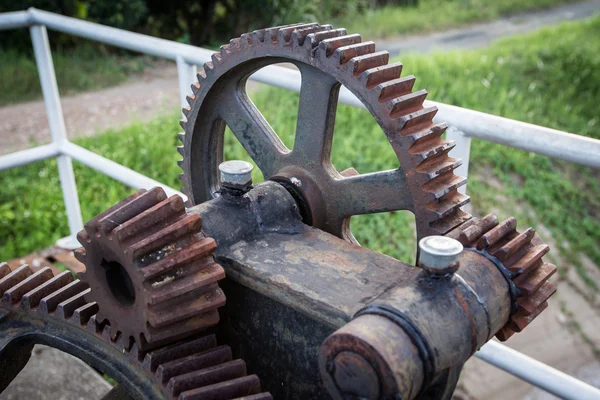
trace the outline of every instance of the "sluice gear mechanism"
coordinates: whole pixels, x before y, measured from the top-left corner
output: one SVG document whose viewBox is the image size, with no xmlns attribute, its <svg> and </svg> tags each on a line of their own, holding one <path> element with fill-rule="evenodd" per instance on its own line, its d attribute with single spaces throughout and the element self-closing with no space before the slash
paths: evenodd
<svg viewBox="0 0 600 400">
<path fill-rule="evenodd" d="M 26 265 L 13 269 L 0 263 L 0 391 L 4 389 L 27 363 L 34 343 L 48 344 L 78 357 L 119 382 L 106 398 L 175 399 L 447 399 L 452 396 L 463 364 L 490 338 L 505 340 L 528 325 L 545 307 L 555 288 L 548 280 L 557 268 L 541 259 L 548 250 L 531 228 L 519 233 L 514 217 L 501 222 L 492 214 L 478 220 L 462 210 L 469 198 L 458 190 L 467 181 L 452 172 L 462 163 L 448 154 L 455 144 L 443 138 L 447 125 L 433 121 L 437 109 L 424 104 L 426 91 L 413 92 L 414 76 L 401 77 L 402 63 L 389 63 L 389 54 L 345 30 L 312 23 L 258 30 L 230 41 L 201 68 L 184 112 L 180 167 L 187 204 L 178 196 L 168 198 L 162 189 L 141 190 L 88 222 L 78 238 L 83 246 L 75 255 L 87 268 L 76 280 L 68 271 L 55 276 L 48 268 L 35 270 Z M 336 170 L 330 159 L 339 90 L 343 86 L 364 103 L 397 155 L 400 168 L 367 174 Z M 265 66 L 284 62 L 294 64 L 302 75 L 295 143 L 288 149 L 249 98 L 244 85 L 249 76 Z M 411 265 L 359 246 L 350 229 L 351 216 L 409 209 L 415 216 L 419 250 L 417 265 Z M 264 175 L 265 181 L 252 186 L 250 163 L 223 160 L 224 131 L 227 125 Z"/>
</svg>

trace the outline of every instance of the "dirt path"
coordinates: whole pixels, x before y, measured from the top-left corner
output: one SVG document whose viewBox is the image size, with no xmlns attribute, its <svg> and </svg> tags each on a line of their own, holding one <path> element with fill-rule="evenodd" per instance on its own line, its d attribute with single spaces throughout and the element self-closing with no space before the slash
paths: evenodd
<svg viewBox="0 0 600 400">
<path fill-rule="evenodd" d="M 158 68 L 146 71 L 142 77 L 116 87 L 63 98 L 61 100 L 67 131 L 70 138 L 92 135 L 112 128 L 117 128 L 135 121 L 143 121 L 164 113 L 172 112 L 179 107 L 179 99 L 176 68 L 174 63 L 164 62 Z M 564 20 L 583 18 L 600 9 L 600 0 L 591 0 L 587 2 L 568 5 L 549 10 L 524 14 L 505 19 L 440 33 L 399 38 L 393 40 L 377 41 L 378 48 L 387 50 L 394 54 L 409 51 L 429 51 L 436 49 L 472 48 L 482 46 L 500 37 L 530 31 L 545 25 Z M 50 138 L 43 100 L 39 100 L 0 108 L 0 155 L 50 142 Z"/>
<path fill-rule="evenodd" d="M 600 0 L 591 0 L 586 2 L 566 5 L 551 9 L 521 14 L 489 22 L 471 25 L 467 27 L 454 29 L 443 32 L 436 32 L 426 35 L 416 35 L 376 41 L 378 48 L 387 50 L 393 55 L 410 52 L 427 52 L 438 50 L 472 49 L 485 46 L 498 39 L 503 37 L 530 32 L 547 25 L 555 24 L 567 20 L 575 20 L 589 17 L 600 10 Z"/>
</svg>

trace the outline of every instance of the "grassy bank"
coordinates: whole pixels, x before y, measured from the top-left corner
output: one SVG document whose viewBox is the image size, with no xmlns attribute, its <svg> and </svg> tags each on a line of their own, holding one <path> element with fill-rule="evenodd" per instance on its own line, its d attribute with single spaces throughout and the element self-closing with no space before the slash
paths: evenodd
<svg viewBox="0 0 600 400">
<path fill-rule="evenodd" d="M 444 1 L 432 0 L 419 0 L 417 5 L 413 7 L 407 7 L 387 6 L 363 13 L 350 13 L 342 18 L 334 19 L 336 26 L 345 27 L 350 31 L 359 33 L 368 38 L 380 38 L 442 30 L 495 19 L 505 16 L 531 11 L 550 8 L 564 4 L 578 2 L 574 0 L 533 0 L 529 1 L 509 0 L 448 0 Z"/>
<path fill-rule="evenodd" d="M 588 21 L 566 24 L 523 37 L 507 39 L 487 49 L 446 54 L 404 56 L 405 73 L 418 76 L 417 86 L 429 89 L 432 99 L 593 137 L 600 138 L 597 104 L 600 100 L 600 16 Z M 502 217 L 515 214 L 520 220 L 520 226 L 544 224 L 552 233 L 562 253 L 577 265 L 577 256 L 581 251 L 600 266 L 600 214 L 600 183 L 592 170 L 486 142 L 473 140 L 469 189 L 476 209 L 484 211 L 495 211 Z M 15 257 L 49 244 L 68 233 L 54 161 L 46 161 L 0 174 L 0 259 Z M 175 150 L 178 116 L 158 120 L 145 125 L 135 125 L 96 137 L 77 140 L 80 145 L 174 187 L 180 187 L 177 177 L 179 170 L 175 162 L 180 157 Z M 365 111 L 340 105 L 333 148 L 333 162 L 339 170 L 354 166 L 361 173 L 393 167 L 398 164 L 381 131 Z M 353 218 L 353 230 L 364 245 L 409 261 L 415 244 L 409 218 L 404 213 Z M 131 190 L 86 168 L 76 165 L 76 173 L 84 219 L 88 219 L 127 195 Z M 268 89 L 254 94 L 253 99 L 277 132 L 289 143 L 294 127 L 297 94 L 278 89 Z M 228 139 L 226 158 L 239 158 L 244 154 Z"/>
<path fill-rule="evenodd" d="M 53 58 L 57 81 L 61 96 L 113 86 L 123 82 L 132 74 L 139 73 L 150 63 L 149 58 L 119 55 L 105 51 L 101 46 L 84 45 L 68 51 L 53 51 Z M 0 106 L 41 98 L 41 87 L 33 52 L 25 54 L 8 49 L 0 49 Z"/>
</svg>

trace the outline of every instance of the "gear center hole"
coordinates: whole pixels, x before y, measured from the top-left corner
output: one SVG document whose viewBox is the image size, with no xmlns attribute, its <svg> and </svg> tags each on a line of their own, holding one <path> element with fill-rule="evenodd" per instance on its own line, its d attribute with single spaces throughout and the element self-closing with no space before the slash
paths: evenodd
<svg viewBox="0 0 600 400">
<path fill-rule="evenodd" d="M 129 275 L 123 266 L 119 263 L 115 261 L 110 261 L 102 260 L 101 265 L 105 270 L 107 283 L 115 299 L 122 305 L 127 307 L 133 305 L 135 301 L 135 291 L 133 283 Z"/>
</svg>

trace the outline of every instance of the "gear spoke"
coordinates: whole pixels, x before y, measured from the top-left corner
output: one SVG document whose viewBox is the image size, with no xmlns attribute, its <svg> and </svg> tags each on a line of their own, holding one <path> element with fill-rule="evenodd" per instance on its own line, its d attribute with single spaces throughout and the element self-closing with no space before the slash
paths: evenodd
<svg viewBox="0 0 600 400">
<path fill-rule="evenodd" d="M 295 140 L 293 153 L 299 156 L 303 161 L 321 164 L 329 161 L 331 151 L 338 97 L 340 85 L 334 77 L 324 73 L 309 65 L 301 64 L 300 68 L 302 75 L 302 80 Z"/>
<path fill-rule="evenodd" d="M 410 192 L 407 189 L 406 179 L 404 174 L 401 169 L 396 169 L 354 176 L 336 181 L 336 190 L 337 196 L 336 203 L 340 215 L 347 217 L 355 215 L 368 214 L 400 210 L 411 210 L 413 206 Z"/>
<path fill-rule="evenodd" d="M 236 95 L 230 97 L 220 109 L 220 113 L 223 119 L 255 163 L 263 173 L 265 177 L 269 177 L 275 174 L 280 163 L 282 156 L 289 152 L 277 134 L 272 128 L 244 91 L 238 91 Z"/>
</svg>

